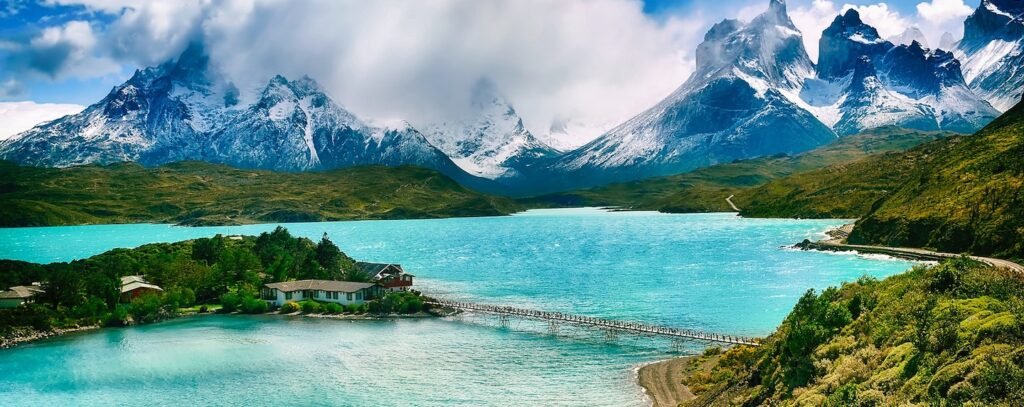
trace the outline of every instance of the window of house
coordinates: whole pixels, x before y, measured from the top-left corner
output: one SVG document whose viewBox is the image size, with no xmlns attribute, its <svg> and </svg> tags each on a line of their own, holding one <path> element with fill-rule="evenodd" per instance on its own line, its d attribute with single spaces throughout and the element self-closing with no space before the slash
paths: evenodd
<svg viewBox="0 0 1024 407">
<path fill-rule="evenodd" d="M 292 299 L 292 292 L 286 292 L 285 295 L 285 299 L 288 300 Z"/>
<path fill-rule="evenodd" d="M 349 301 L 353 300 L 353 294 L 351 293 L 347 293 L 346 296 L 347 300 Z"/>
<path fill-rule="evenodd" d="M 362 300 L 362 292 L 356 292 L 355 295 L 355 299 L 358 300 Z"/>
</svg>

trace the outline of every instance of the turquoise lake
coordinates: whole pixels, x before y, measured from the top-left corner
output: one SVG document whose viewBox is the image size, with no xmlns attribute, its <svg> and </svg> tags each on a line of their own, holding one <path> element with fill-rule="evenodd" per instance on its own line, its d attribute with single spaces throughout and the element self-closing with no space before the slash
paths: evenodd
<svg viewBox="0 0 1024 407">
<path fill-rule="evenodd" d="M 269 316 L 204 316 L 127 329 L 109 329 L 43 341 L 0 352 L 0 398 L 4 405 L 137 405 L 179 405 L 186 399 L 198 405 L 644 405 L 648 402 L 634 382 L 634 369 L 641 364 L 671 356 L 672 343 L 621 336 L 609 339 L 601 332 L 566 330 L 554 333 L 541 324 L 515 321 L 503 329 L 493 318 L 469 314 L 449 319 L 347 321 Z M 839 220 L 777 220 L 740 218 L 732 214 L 671 215 L 647 212 L 607 212 L 595 209 L 535 210 L 509 217 L 284 224 L 293 234 L 317 239 L 325 232 L 349 255 L 360 260 L 400 263 L 417 277 L 416 286 L 434 296 L 645 322 L 747 336 L 770 334 L 806 289 L 827 287 L 865 275 L 883 277 L 907 270 L 913 263 L 887 258 L 800 251 L 784 248 L 805 238 L 818 239 L 826 229 L 845 223 Z M 277 225 L 191 228 L 162 225 L 106 225 L 90 226 L 0 229 L 0 258 L 44 262 L 76 260 L 114 248 L 224 234 L 258 234 Z"/>
</svg>

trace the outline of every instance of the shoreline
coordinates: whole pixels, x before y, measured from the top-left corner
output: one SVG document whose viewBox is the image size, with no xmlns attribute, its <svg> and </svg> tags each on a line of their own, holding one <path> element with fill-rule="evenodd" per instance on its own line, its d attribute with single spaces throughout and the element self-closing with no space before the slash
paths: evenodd
<svg viewBox="0 0 1024 407">
<path fill-rule="evenodd" d="M 151 325 L 186 318 L 219 315 L 227 316 L 242 315 L 292 317 L 356 321 L 369 320 L 414 319 L 441 318 L 445 316 L 424 311 L 413 314 L 318 314 L 304 314 L 300 312 L 285 314 L 277 312 L 269 312 L 261 314 L 222 313 L 214 312 L 200 313 L 196 312 L 184 313 L 174 317 L 144 325 Z M 106 327 L 101 325 L 93 325 L 71 328 L 58 328 L 47 331 L 42 331 L 27 327 L 13 327 L 13 334 L 8 337 L 0 337 L 0 351 L 43 340 L 72 334 L 109 329 L 137 327 L 142 325 L 136 324 Z"/>
<path fill-rule="evenodd" d="M 802 242 L 795 244 L 793 247 L 803 250 L 812 250 L 838 252 L 843 251 L 854 252 L 860 254 L 875 254 L 915 261 L 940 261 L 959 257 L 965 254 L 947 253 L 918 248 L 893 247 L 883 246 L 850 244 L 845 242 L 854 225 L 848 224 L 837 228 L 830 229 L 825 232 L 831 239 L 812 241 L 806 239 Z M 981 256 L 967 255 L 972 259 L 998 269 L 1005 269 L 1018 273 L 1024 274 L 1024 265 L 1019 264 L 1008 260 Z"/>
<path fill-rule="evenodd" d="M 692 355 L 661 360 L 645 364 L 635 369 L 635 382 L 642 388 L 645 398 L 650 401 L 653 407 L 675 407 L 682 402 L 697 398 L 686 385 L 682 384 L 683 370 L 697 358 Z"/>
<path fill-rule="evenodd" d="M 102 329 L 103 327 L 99 325 L 91 325 L 82 327 L 68 328 L 59 328 L 46 331 L 42 331 L 27 327 L 13 327 L 14 333 L 11 337 L 0 337 L 0 350 L 13 348 L 17 346 L 34 342 L 45 339 L 53 338 L 70 334 L 85 332 Z"/>
</svg>

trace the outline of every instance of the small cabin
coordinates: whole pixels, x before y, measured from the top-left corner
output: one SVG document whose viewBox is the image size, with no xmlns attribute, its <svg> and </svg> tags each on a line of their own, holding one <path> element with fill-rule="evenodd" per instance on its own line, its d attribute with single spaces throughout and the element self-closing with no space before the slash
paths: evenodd
<svg viewBox="0 0 1024 407">
<path fill-rule="evenodd" d="M 32 303 L 38 295 L 43 293 L 44 291 L 39 283 L 33 283 L 32 285 L 26 286 L 14 286 L 5 291 L 0 291 L 0 308 L 15 308 L 23 304 Z"/>
<path fill-rule="evenodd" d="M 143 278 L 145 277 L 138 275 L 131 276 L 125 276 L 121 277 L 120 302 L 129 302 L 142 295 L 149 293 L 159 293 L 163 291 L 161 287 L 150 283 Z"/>
<path fill-rule="evenodd" d="M 287 302 L 295 302 L 309 300 L 338 303 L 342 305 L 357 304 L 362 304 L 380 295 L 381 287 L 375 283 L 368 283 L 328 280 L 299 280 L 265 284 L 261 291 L 261 298 L 273 306 L 280 306 Z"/>
<path fill-rule="evenodd" d="M 399 264 L 381 263 L 357 262 L 356 266 L 360 271 L 368 276 L 370 280 L 377 283 L 385 289 L 389 291 L 407 291 L 412 287 L 414 275 L 405 272 L 403 268 Z"/>
</svg>

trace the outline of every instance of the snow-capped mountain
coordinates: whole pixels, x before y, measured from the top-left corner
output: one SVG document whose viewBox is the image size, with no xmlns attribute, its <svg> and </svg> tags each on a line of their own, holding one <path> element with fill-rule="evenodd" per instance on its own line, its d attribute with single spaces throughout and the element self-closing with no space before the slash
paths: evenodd
<svg viewBox="0 0 1024 407">
<path fill-rule="evenodd" d="M 197 157 L 209 127 L 235 108 L 238 93 L 230 83 L 215 80 L 213 75 L 206 71 L 207 59 L 200 46 L 190 46 L 176 61 L 137 71 L 129 80 L 113 89 L 105 98 L 78 114 L 67 116 L 35 127 L 0 144 L 0 156 L 6 159 L 41 166 L 66 166 L 98 162 L 137 161 L 146 165 Z"/>
<path fill-rule="evenodd" d="M 963 66 L 963 76 L 973 91 L 990 102 L 993 106 L 1002 111 L 1006 111 L 1021 100 L 1021 94 L 1024 90 L 1024 2 L 1017 0 L 982 0 L 977 9 L 964 21 L 964 37 L 957 45 L 955 53 Z"/>
<path fill-rule="evenodd" d="M 901 33 L 893 36 L 887 39 L 890 42 L 897 45 L 909 45 L 916 41 L 925 48 L 930 48 L 927 39 L 917 26 L 910 26 Z M 941 48 L 948 51 L 951 48 Z"/>
<path fill-rule="evenodd" d="M 856 10 L 851 9 L 836 18 L 823 33 L 819 45 L 819 61 L 816 78 L 808 78 L 800 92 L 800 98 L 807 104 L 806 108 L 840 135 L 847 135 L 884 126 L 896 126 L 923 130 L 976 131 L 998 116 L 998 112 L 968 88 L 961 74 L 959 63 L 950 52 L 926 49 L 915 40 L 908 45 L 896 45 L 881 38 L 876 29 L 864 23 Z"/>
<path fill-rule="evenodd" d="M 183 160 L 202 160 L 241 167 L 291 171 L 328 169 L 371 164 L 394 165 L 412 164 L 432 168 L 464 181 L 470 178 L 411 126 L 385 128 L 368 125 L 332 101 L 312 79 L 288 80 L 281 76 L 272 78 L 253 104 L 240 105 L 237 88 L 213 72 L 201 45 L 192 45 L 176 61 L 138 71 L 125 83 L 113 89 L 107 97 L 79 113 L 40 125 L 0 144 L 0 158 L 32 165 L 64 167 L 78 164 L 135 161 L 145 165 L 154 165 Z"/>
<path fill-rule="evenodd" d="M 473 175 L 490 179 L 515 177 L 543 164 L 560 153 L 539 140 L 524 127 L 522 120 L 513 107 L 499 92 L 493 82 L 487 79 L 480 79 L 472 89 L 470 115 L 465 121 L 445 122 L 425 127 L 424 133 L 430 142 L 449 156 L 460 168 Z"/>
<path fill-rule="evenodd" d="M 772 0 L 767 11 L 746 24 L 736 20 L 725 20 L 712 27 L 697 50 L 697 70 L 683 85 L 660 103 L 580 148 L 565 155 L 554 166 L 554 170 L 581 175 L 573 178 L 584 184 L 591 184 L 675 173 L 735 159 L 782 153 L 799 153 L 835 140 L 835 134 L 806 110 L 799 107 L 784 93 L 796 94 L 805 77 L 812 75 L 814 68 L 803 47 L 801 35 L 788 16 L 783 0 Z"/>
</svg>

